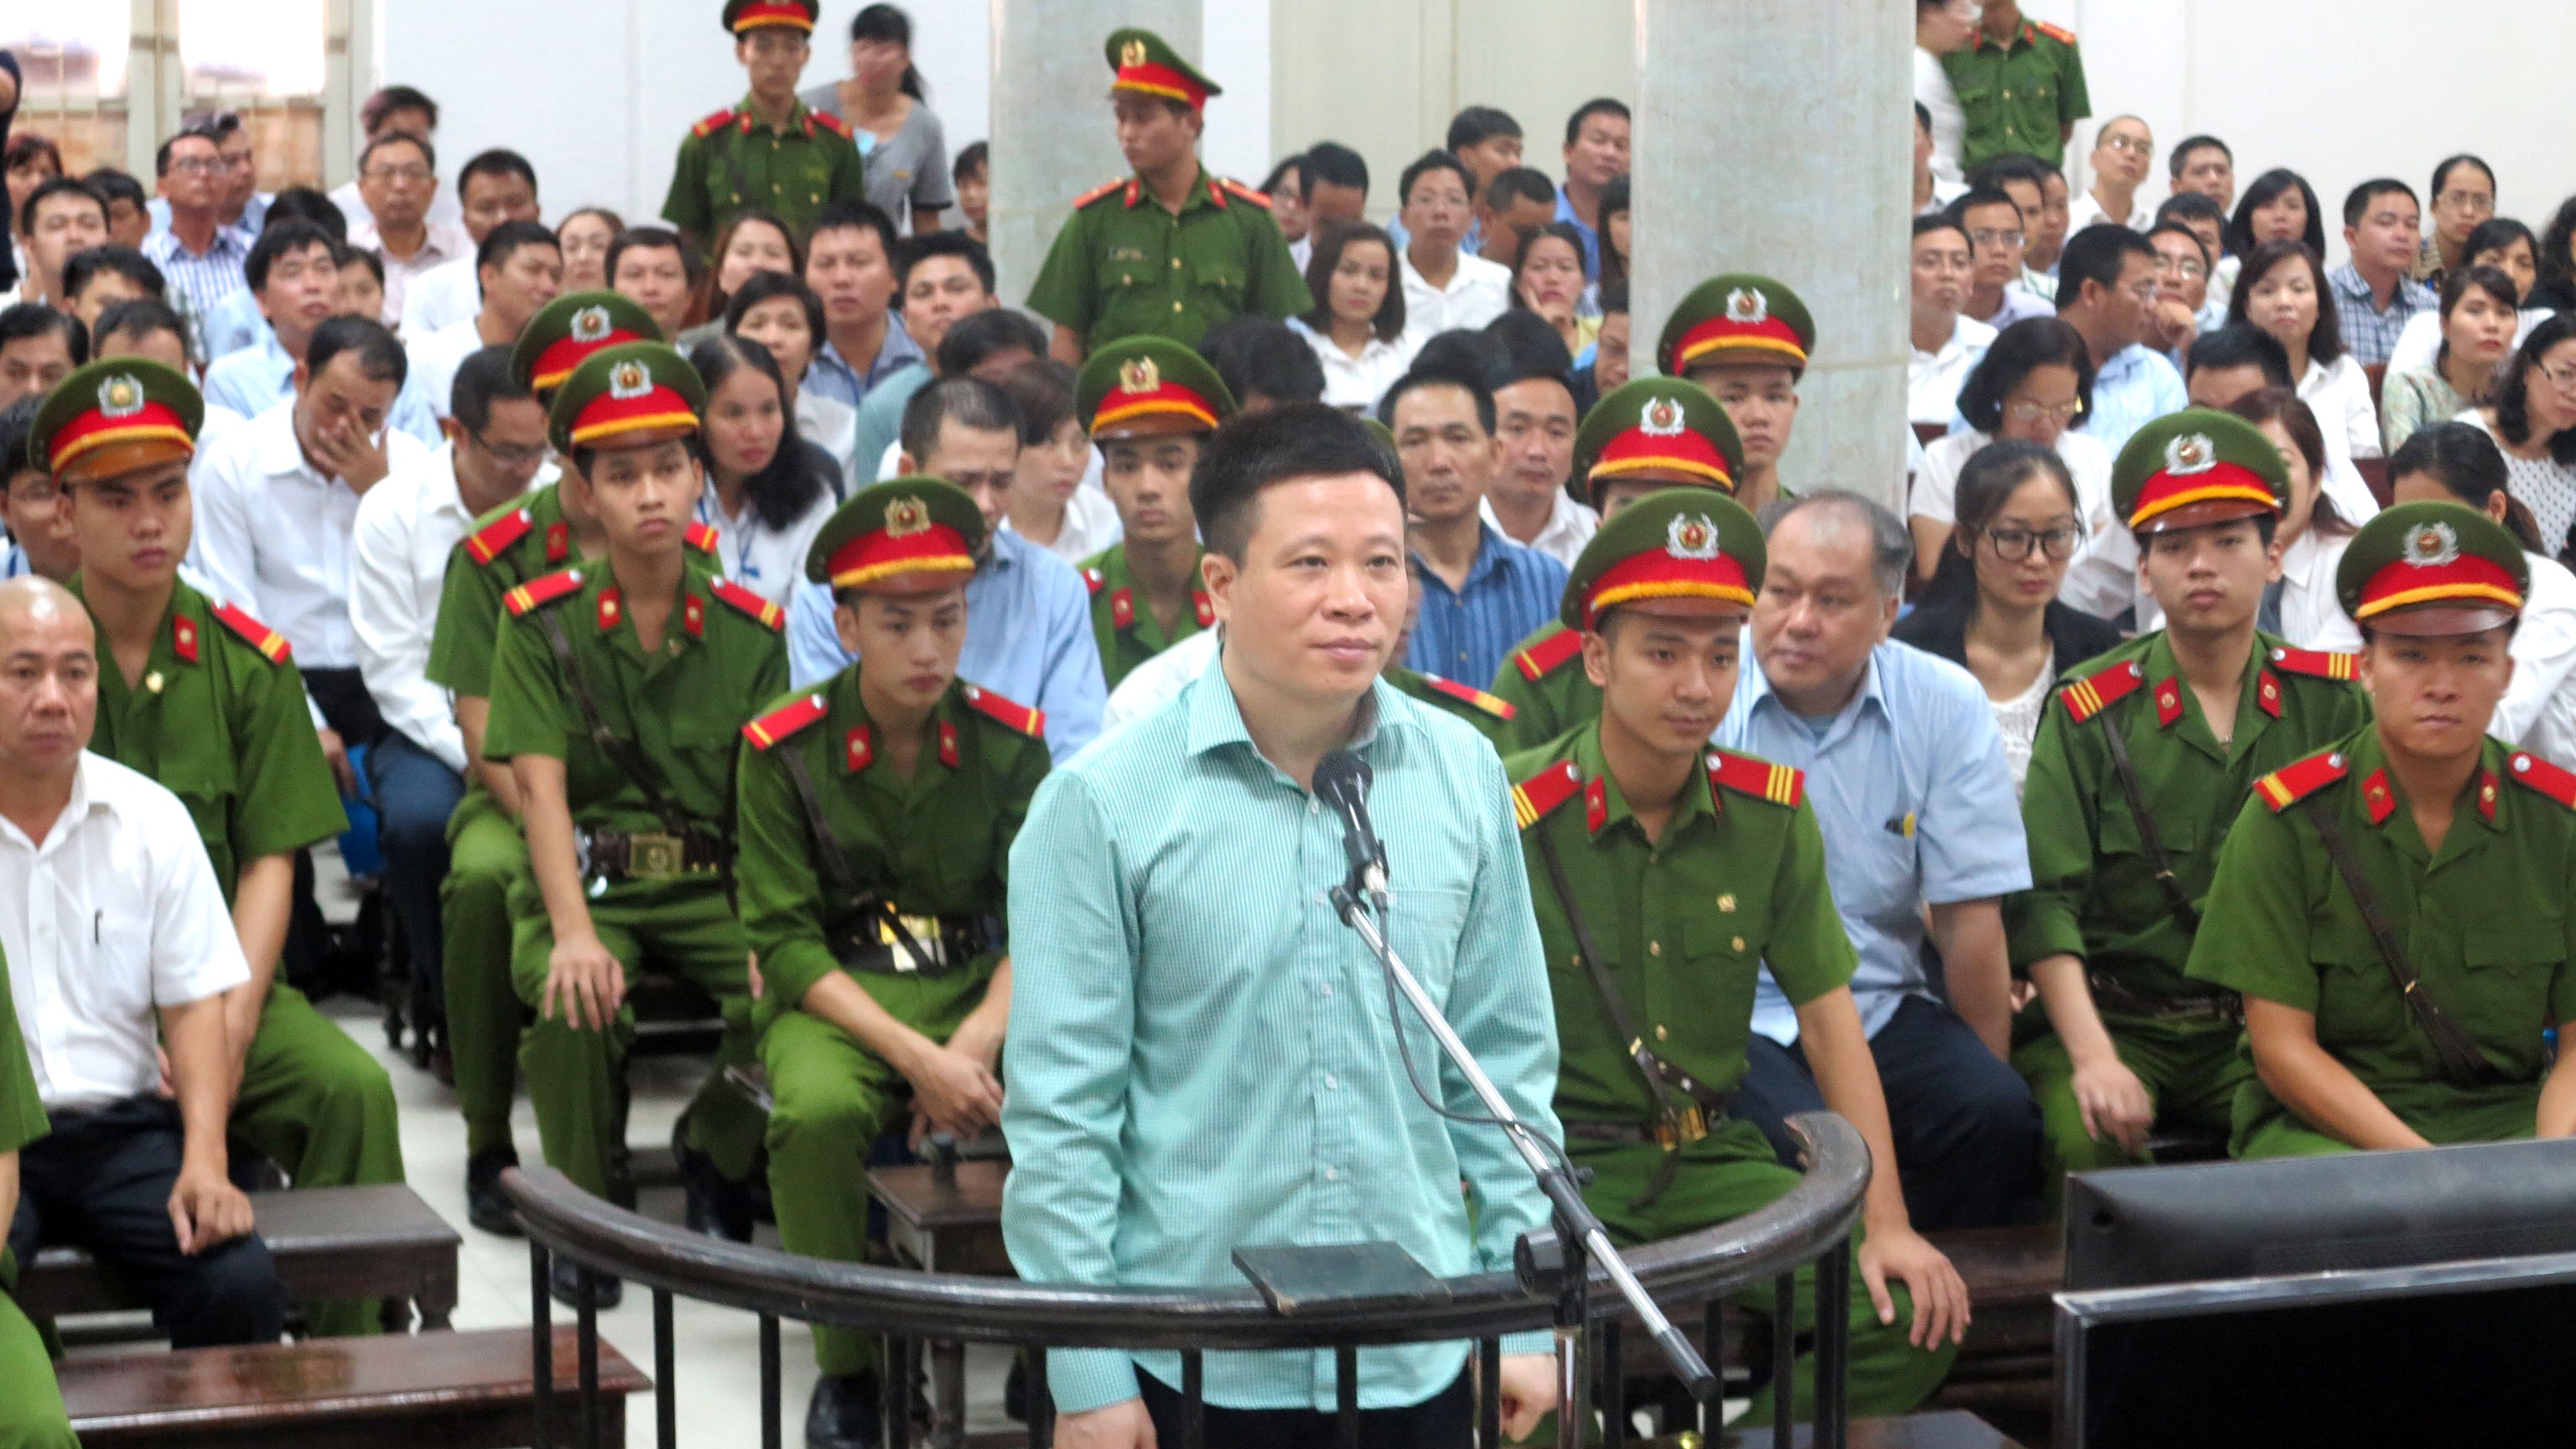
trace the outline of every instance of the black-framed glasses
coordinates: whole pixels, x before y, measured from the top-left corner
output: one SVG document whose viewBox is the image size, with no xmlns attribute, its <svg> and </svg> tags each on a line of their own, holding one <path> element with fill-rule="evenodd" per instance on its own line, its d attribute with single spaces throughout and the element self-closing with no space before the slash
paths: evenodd
<svg viewBox="0 0 2576 1449">
<path fill-rule="evenodd" d="M 1999 557 L 2008 561 L 2020 561 L 2029 557 L 2035 544 L 2043 550 L 2048 558 L 2059 561 L 2069 558 L 2082 536 L 2080 529 L 2072 524 L 2035 530 L 2017 526 L 1999 526 L 1986 528 L 1983 533 Z"/>
<path fill-rule="evenodd" d="M 469 429 L 459 429 L 481 449 L 503 467 L 532 469 L 541 466 L 553 452 L 547 445 L 496 445 Z"/>
</svg>

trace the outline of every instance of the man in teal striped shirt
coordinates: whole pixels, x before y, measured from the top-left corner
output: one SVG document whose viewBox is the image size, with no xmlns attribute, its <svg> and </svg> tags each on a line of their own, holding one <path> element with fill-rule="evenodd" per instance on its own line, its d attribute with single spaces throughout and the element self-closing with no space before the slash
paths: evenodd
<svg viewBox="0 0 2576 1449">
<path fill-rule="evenodd" d="M 1017 1271 L 1035 1283 L 1177 1287 L 1237 1286 L 1236 1247 L 1394 1240 L 1437 1276 L 1506 1269 L 1519 1234 L 1547 1223 L 1546 1201 L 1500 1130 L 1444 1121 L 1415 1095 L 1393 1038 L 1380 969 L 1325 899 L 1346 871 L 1340 826 L 1310 791 L 1318 759 L 1349 746 L 1374 768 L 1372 810 L 1390 855 L 1392 942 L 1525 1121 L 1554 1137 L 1557 1037 L 1526 877 L 1500 761 L 1471 728 L 1381 684 L 1407 605 L 1402 475 L 1391 452 L 1347 415 L 1309 405 L 1238 421 L 1210 439 L 1191 493 L 1208 549 L 1203 576 L 1224 631 L 1219 661 L 1177 698 L 1058 768 L 1039 792 L 1012 854 L 1010 900 L 1015 977 L 1003 1123 L 1014 1157 L 1002 1222 Z M 1129 1448 L 1178 1431 L 1178 1355 L 1071 1349 L 1048 1357 L 1061 1446 Z M 1338 1389 L 1330 1351 L 1210 1355 L 1204 1373 L 1210 1443 L 1304 1442 L 1329 1424 Z M 1466 1446 L 1472 1421 L 1463 1342 L 1363 1351 L 1358 1388 L 1368 1443 Z M 1507 1428 L 1526 1433 L 1554 1403 L 1553 1367 L 1545 1333 L 1506 1339 L 1500 1389 Z M 1481 1108 L 1410 1014 L 1400 1022 L 1413 1059 L 1453 1112 Z"/>
</svg>

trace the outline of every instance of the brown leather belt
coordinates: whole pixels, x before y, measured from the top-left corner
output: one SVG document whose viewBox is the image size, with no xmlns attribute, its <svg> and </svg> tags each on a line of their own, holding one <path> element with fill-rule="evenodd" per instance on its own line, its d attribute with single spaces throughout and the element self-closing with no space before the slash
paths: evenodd
<svg viewBox="0 0 2576 1449">
<path fill-rule="evenodd" d="M 2202 1019 L 2242 1025 L 2244 1017 L 2241 997 L 2229 991 L 2189 997 L 2157 998 L 2135 991 L 2106 973 L 2088 970 L 2085 976 L 2098 1008 L 2120 1015 L 2162 1021 Z"/>
</svg>

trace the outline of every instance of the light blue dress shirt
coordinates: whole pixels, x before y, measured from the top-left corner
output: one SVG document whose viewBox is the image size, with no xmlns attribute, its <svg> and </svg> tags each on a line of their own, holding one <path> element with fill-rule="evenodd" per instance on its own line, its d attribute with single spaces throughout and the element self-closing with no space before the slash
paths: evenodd
<svg viewBox="0 0 2576 1449">
<path fill-rule="evenodd" d="M 1778 697 L 1749 651 L 1727 716 L 1714 737 L 1715 743 L 1800 769 L 1827 848 L 1827 872 L 1837 909 L 1860 957 L 1852 985 L 1867 1034 L 1876 1035 L 1907 996 L 1931 996 L 1922 961 L 1923 907 L 2004 895 L 2030 886 L 2026 840 L 2002 741 L 1981 685 L 1963 667 L 1891 640 L 1876 647 L 1859 690 L 1819 735 Z M 1758 983 L 1752 1029 L 1785 1046 L 1798 1037 L 1795 1011 L 1766 968 Z"/>
<path fill-rule="evenodd" d="M 258 341 L 217 360 L 206 371 L 201 394 L 207 403 L 228 407 L 245 418 L 256 418 L 292 395 L 295 363 L 271 330 L 263 323 Z M 387 426 L 400 430 L 433 448 L 445 441 L 436 416 L 407 367 L 404 381 L 386 418 Z"/>
<path fill-rule="evenodd" d="M 1480 523 L 1479 549 L 1462 589 L 1455 591 L 1426 564 L 1419 570 L 1423 588 L 1422 603 L 1403 663 L 1411 669 L 1482 686 L 1524 638 L 1558 616 L 1569 571 L 1554 558 L 1512 540 L 1490 523 Z"/>
<path fill-rule="evenodd" d="M 202 321 L 205 361 L 210 364 L 241 350 L 257 346 L 270 332 L 269 325 L 260 311 L 256 294 L 246 288 L 226 295 Z"/>
<path fill-rule="evenodd" d="M 915 362 L 889 374 L 870 389 L 856 410 L 854 455 L 861 485 L 874 481 L 880 460 L 889 446 L 899 441 L 902 419 L 911 398 L 933 379 L 927 364 Z"/>
<path fill-rule="evenodd" d="M 2101 442 L 2115 457 L 2133 434 L 2149 422 L 2189 406 L 2183 376 L 2165 356 L 2135 343 L 2115 354 L 2097 370 L 2089 412 L 2076 429 Z"/>
<path fill-rule="evenodd" d="M 968 626 L 959 666 L 960 677 L 1045 713 L 1044 730 L 1052 761 L 1060 765 L 1098 735 L 1107 689 L 1091 620 L 1088 591 L 1071 565 L 1006 529 L 989 535 L 990 551 L 967 586 Z M 802 689 L 840 671 L 857 658 L 840 647 L 829 587 L 807 581 L 796 588 L 789 605 L 788 640 L 793 686 Z"/>
<path fill-rule="evenodd" d="M 1581 236 L 1586 280 L 1597 284 L 1600 272 L 1599 237 L 1591 219 L 1577 214 L 1569 197 L 1561 186 L 1557 196 L 1554 220 L 1572 224 Z"/>
<path fill-rule="evenodd" d="M 1039 790 L 1009 863 L 1014 979 L 1004 1124 L 1015 1158 L 1003 1205 L 1004 1236 L 1021 1277 L 1045 1284 L 1240 1287 L 1230 1254 L 1240 1246 L 1394 1241 L 1437 1276 L 1505 1269 L 1517 1238 L 1550 1216 L 1532 1177 L 1500 1130 L 1442 1121 L 1415 1095 L 1393 1038 L 1381 970 L 1324 898 L 1347 872 L 1338 818 L 1255 750 L 1222 667 L 1209 669 L 1176 698 L 1051 774 Z M 1377 682 L 1368 697 L 1375 723 L 1354 746 L 1374 769 L 1373 814 L 1388 850 L 1392 943 L 1520 1117 L 1554 1137 L 1555 1018 L 1500 758 L 1472 729 Z M 1332 1410 L 1337 1397 L 1330 1350 L 1208 1354 L 1206 1400 L 1230 1408 Z M 1068 1413 L 1134 1396 L 1136 1367 L 1178 1387 L 1178 1354 L 1066 1349 L 1048 1355 L 1048 1385 Z M 1361 1351 L 1359 1403 L 1369 1410 L 1421 1403 L 1458 1377 L 1468 1346 L 1457 1342 Z M 1451 1111 L 1483 1111 L 1409 1009 L 1400 1021 L 1413 1060 Z M 1544 1352 L 1545 1334 L 1507 1338 L 1505 1352 Z"/>
<path fill-rule="evenodd" d="M 899 315 L 889 314 L 887 330 L 878 353 L 863 375 L 828 340 L 814 358 L 801 385 L 857 409 L 878 384 L 907 364 L 925 361 L 925 353 L 909 335 Z"/>
</svg>

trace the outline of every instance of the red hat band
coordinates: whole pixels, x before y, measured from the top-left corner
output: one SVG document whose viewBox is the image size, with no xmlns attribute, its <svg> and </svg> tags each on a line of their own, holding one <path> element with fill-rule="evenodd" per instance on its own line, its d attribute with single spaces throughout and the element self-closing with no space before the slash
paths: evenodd
<svg viewBox="0 0 2576 1449">
<path fill-rule="evenodd" d="M 1686 331 L 1675 347 L 1674 370 L 1683 370 L 1703 355 L 1721 348 L 1741 348 L 1779 353 L 1785 362 L 1803 367 L 1809 356 L 1795 329 L 1778 317 L 1766 314 L 1758 320 L 1745 321 L 1726 316 L 1713 317 Z"/>
<path fill-rule="evenodd" d="M 1157 63 L 1142 60 L 1123 64 L 1116 69 L 1112 89 L 1136 91 L 1182 102 L 1195 110 L 1202 110 L 1209 94 L 1203 87 L 1181 72 Z"/>
<path fill-rule="evenodd" d="M 2281 504 L 2265 480 L 2249 468 L 2221 460 L 2201 471 L 2186 473 L 2160 471 L 2150 476 L 2141 486 L 2127 524 L 2134 531 L 2155 518 L 2185 506 L 2220 501 L 2241 501 L 2255 504 L 2265 511 L 2279 512 Z"/>
<path fill-rule="evenodd" d="M 764 2 L 745 5 L 735 15 L 733 25 L 735 33 L 766 26 L 789 26 L 809 32 L 814 28 L 814 19 L 803 6 L 791 3 L 770 3 Z"/>
<path fill-rule="evenodd" d="M 533 391 L 546 391 L 558 386 L 591 354 L 603 348 L 624 343 L 653 340 L 631 331 L 613 326 L 607 330 L 591 337 L 568 335 L 540 351 L 533 368 L 530 386 Z"/>
<path fill-rule="evenodd" d="M 104 405 L 86 410 L 57 430 L 52 438 L 48 468 L 58 475 L 82 456 L 116 444 L 140 442 L 162 442 L 176 445 L 182 457 L 193 456 L 194 445 L 182 416 L 164 403 L 141 396 L 138 388 L 133 406 L 112 412 Z"/>
<path fill-rule="evenodd" d="M 1102 399 L 1092 421 L 1091 432 L 1095 435 L 1119 423 L 1152 414 L 1181 414 L 1195 419 L 1212 431 L 1219 425 L 1216 411 L 1206 398 L 1194 390 L 1155 376 L 1149 370 L 1146 375 L 1154 378 L 1151 387 L 1136 389 L 1123 385 Z"/>
<path fill-rule="evenodd" d="M 2355 618 L 2362 621 L 2390 611 L 2415 605 L 2442 603 L 2466 604 L 2489 603 L 2519 612 L 2525 600 L 2509 572 L 2495 562 L 2474 554 L 2460 553 L 2456 558 L 2430 564 L 2401 559 L 2376 571 L 2363 587 Z"/>
<path fill-rule="evenodd" d="M 1657 436 L 1641 426 L 1622 431 L 1603 446 L 1585 477 L 1591 483 L 1614 481 L 1625 475 L 1648 472 L 1678 473 L 1701 479 L 1731 492 L 1734 485 L 1730 470 L 1721 452 L 1705 435 L 1685 427 Z"/>
<path fill-rule="evenodd" d="M 1665 549 L 1652 550 L 1626 558 L 1600 574 L 1584 604 L 1585 629 L 1596 628 L 1601 615 L 1617 605 L 1651 599 L 1697 598 L 1737 603 L 1750 609 L 1754 594 L 1738 561 L 1714 550 L 1714 532 L 1707 541 L 1713 550 L 1705 557 L 1690 557 Z"/>
<path fill-rule="evenodd" d="M 833 588 L 860 588 L 896 575 L 916 573 L 972 573 L 976 564 L 962 534 L 952 527 L 928 521 L 925 512 L 910 532 L 897 533 L 894 527 L 868 530 L 842 546 L 828 558 L 829 582 Z"/>
</svg>

